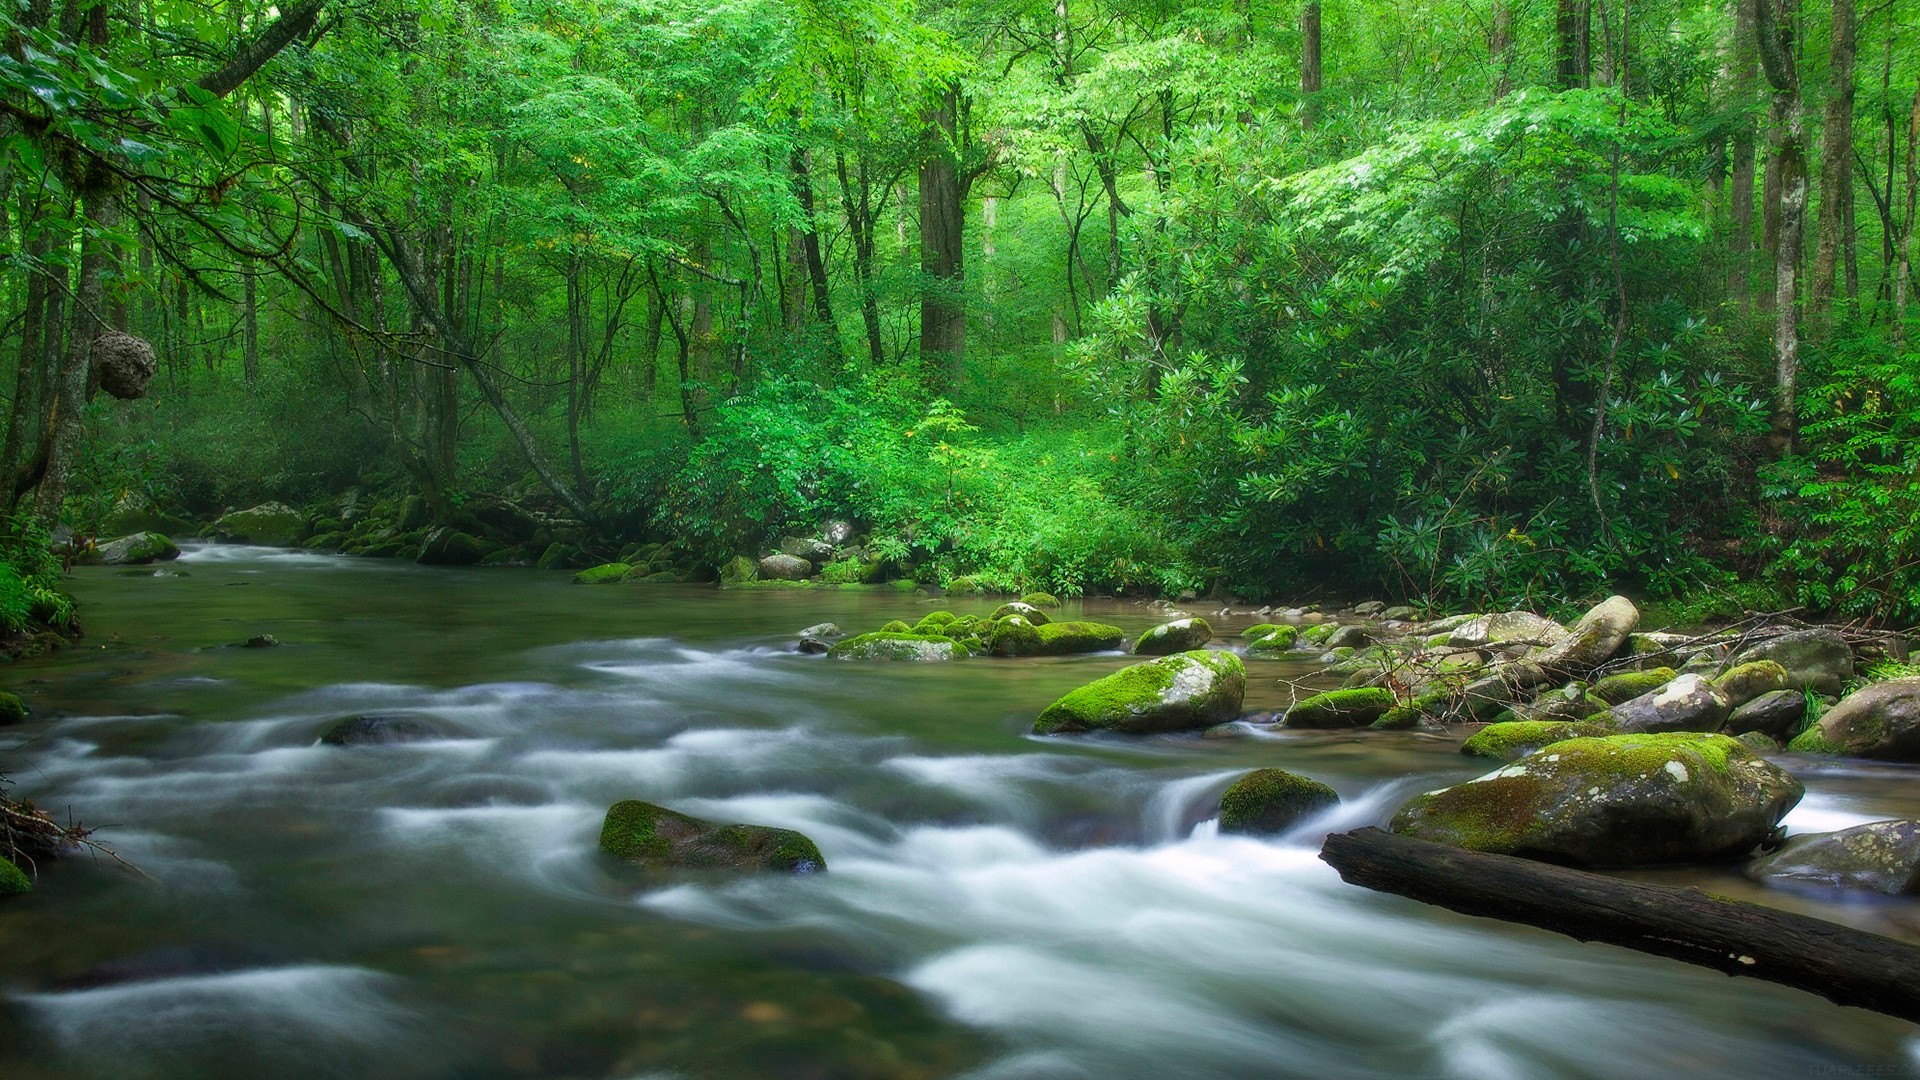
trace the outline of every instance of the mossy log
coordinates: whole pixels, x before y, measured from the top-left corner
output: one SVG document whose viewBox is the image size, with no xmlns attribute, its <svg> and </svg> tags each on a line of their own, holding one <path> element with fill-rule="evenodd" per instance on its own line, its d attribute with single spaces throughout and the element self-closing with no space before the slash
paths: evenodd
<svg viewBox="0 0 1920 1080">
<path fill-rule="evenodd" d="M 1320 856 L 1348 883 L 1403 896 L 1463 913 L 1535 926 L 1586 941 L 1598 941 L 1808 991 L 1833 1001 L 1920 1023 L 1920 947 L 1802 915 L 1711 895 L 1699 890 L 1633 882 L 1516 857 L 1474 852 L 1368 828 L 1327 837 Z"/>
</svg>

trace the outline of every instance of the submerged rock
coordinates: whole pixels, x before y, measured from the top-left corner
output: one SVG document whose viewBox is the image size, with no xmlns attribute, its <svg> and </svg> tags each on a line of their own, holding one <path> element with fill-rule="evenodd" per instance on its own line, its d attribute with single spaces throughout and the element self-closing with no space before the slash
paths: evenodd
<svg viewBox="0 0 1920 1080">
<path fill-rule="evenodd" d="M 1539 720 L 1522 720 L 1490 724 L 1467 739 L 1460 749 L 1462 754 L 1505 761 L 1517 760 L 1552 744 L 1575 738 L 1602 737 L 1612 733 L 1602 724 L 1571 721 Z"/>
<path fill-rule="evenodd" d="M 1672 733 L 1573 739 L 1548 746 L 1501 769 L 1456 786 L 1418 796 L 1397 811 L 1390 826 L 1397 833 L 1465 848 L 1586 866 L 1623 866 L 1716 860 L 1743 856 L 1766 841 L 1805 792 L 1800 782 L 1732 738 L 1714 734 Z"/>
<path fill-rule="evenodd" d="M 1866 890 L 1892 895 L 1920 893 L 1920 820 L 1889 820 L 1860 825 L 1836 832 L 1792 838 L 1778 851 L 1749 865 L 1748 876 L 1771 885 L 1810 885 L 1839 889 Z"/>
<path fill-rule="evenodd" d="M 606 814 L 599 840 L 600 848 L 620 860 L 650 870 L 679 869 L 712 869 L 807 874 L 826 871 L 826 862 L 813 841 L 798 831 L 765 826 L 712 823 L 636 799 L 616 803 Z"/>
<path fill-rule="evenodd" d="M 945 661 L 966 657 L 966 648 L 948 637 L 935 635 L 924 635 L 902 632 L 879 631 L 855 636 L 832 646 L 827 653 L 828 658 L 844 660 L 878 660 L 932 662 Z"/>
<path fill-rule="evenodd" d="M 179 558 L 180 550 L 168 537 L 157 532 L 139 532 L 113 540 L 99 546 L 98 553 L 101 562 L 105 565 L 140 565 Z"/>
<path fill-rule="evenodd" d="M 281 642 L 273 635 L 268 633 L 262 633 L 249 638 L 240 643 L 240 648 L 254 649 L 275 648 L 280 646 Z"/>
<path fill-rule="evenodd" d="M 224 541 L 288 547 L 297 545 L 308 533 L 305 516 L 282 503 L 269 502 L 244 510 L 227 513 L 215 521 L 210 531 L 214 537 Z"/>
<path fill-rule="evenodd" d="M 1867 686 L 1848 696 L 1792 741 L 1788 748 L 1795 751 L 1830 753 L 1903 762 L 1920 761 L 1920 677 L 1891 680 Z"/>
<path fill-rule="evenodd" d="M 1064 734 L 1103 730 L 1131 733 L 1149 733 L 1200 729 L 1237 719 L 1245 689 L 1245 666 L 1232 653 L 1196 650 L 1133 665 L 1066 694 L 1041 713 L 1033 726 L 1036 734 Z"/>
<path fill-rule="evenodd" d="M 1765 660 L 1778 662 L 1787 673 L 1787 687 L 1809 690 L 1828 696 L 1839 695 L 1856 673 L 1852 648 L 1843 635 L 1837 631 L 1826 629 L 1808 629 L 1779 635 L 1746 648 L 1733 658 L 1736 665 Z"/>
<path fill-rule="evenodd" d="M 442 732 L 432 723 L 414 716 L 390 714 L 366 714 L 345 718 L 333 724 L 318 740 L 321 744 L 342 747 L 385 745 L 433 740 L 442 737 Z"/>
<path fill-rule="evenodd" d="M 1133 645 L 1132 651 L 1138 655 L 1162 656 L 1199 649 L 1212 640 L 1213 632 L 1209 623 L 1200 618 L 1188 618 L 1174 621 L 1151 628 L 1140 635 Z"/>
<path fill-rule="evenodd" d="M 1690 673 L 1679 676 L 1659 689 L 1615 706 L 1611 711 L 1612 724 L 1621 733 L 1694 732 L 1716 732 L 1724 725 L 1731 711 L 1730 701 L 1714 684 L 1702 675 Z"/>
<path fill-rule="evenodd" d="M 1270 834 L 1282 832 L 1308 817 L 1339 804 L 1338 792 L 1326 784 L 1276 768 L 1266 768 L 1253 771 L 1237 779 L 1222 796 L 1218 827 L 1222 833 Z"/>
<path fill-rule="evenodd" d="M 1364 727 L 1373 723 L 1395 707 L 1397 700 L 1392 690 L 1381 686 L 1337 690 L 1311 696 L 1294 704 L 1284 715 L 1284 726 L 1291 728 L 1326 729 Z"/>
</svg>

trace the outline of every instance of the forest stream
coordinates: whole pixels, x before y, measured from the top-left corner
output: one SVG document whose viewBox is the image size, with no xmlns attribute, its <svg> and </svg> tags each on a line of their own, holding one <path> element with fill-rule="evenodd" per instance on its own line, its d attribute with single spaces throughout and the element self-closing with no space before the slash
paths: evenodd
<svg viewBox="0 0 1920 1080">
<path fill-rule="evenodd" d="M 1034 715 L 1062 692 L 1125 664 L 1123 655 L 902 664 L 840 662 L 793 652 L 796 630 L 829 619 L 855 632 L 928 612 L 933 601 L 888 593 L 571 585 L 560 572 L 443 569 L 254 547 L 206 545 L 159 569 L 80 568 L 71 581 L 89 632 L 81 648 L 14 666 L 12 681 L 36 715 L 0 737 L 17 796 L 84 822 L 143 875 L 79 856 L 53 863 L 0 924 L 0 1076 L 154 1078 L 993 1078 L 997 1080 L 1904 1076 L 1920 1071 L 1920 1038 L 1909 1025 L 1798 992 L 1347 887 L 1316 856 L 1326 832 L 1382 822 L 1403 798 L 1487 771 L 1452 739 L 1412 733 L 1293 733 L 1145 738 L 1028 736 Z M 830 869 L 814 876 L 641 875 L 612 864 L 595 847 L 605 808 L 634 797 L 705 817 L 795 828 L 817 840 Z M 1778 755 L 1810 789 L 1786 824 L 1799 832 L 1920 813 L 1910 769 Z M 1344 806 L 1279 839 L 1219 836 L 1212 819 L 1221 792 L 1240 771 L 1273 764 L 1327 781 Z M 1640 872 L 1920 941 L 1920 925 L 1894 901 L 1837 904 L 1698 869 Z M 443 733 L 429 742 L 341 748 L 316 743 L 331 722 L 358 713 L 409 713 Z M 1311 662 L 1249 660 L 1248 711 L 1280 709 Z M 1135 633 L 1158 621 L 1145 607 L 1111 600 L 1066 604 Z M 952 599 L 939 606 L 985 613 L 995 601 Z M 1215 620 L 1225 640 L 1252 619 Z M 259 633 L 279 648 L 237 647 Z"/>
</svg>

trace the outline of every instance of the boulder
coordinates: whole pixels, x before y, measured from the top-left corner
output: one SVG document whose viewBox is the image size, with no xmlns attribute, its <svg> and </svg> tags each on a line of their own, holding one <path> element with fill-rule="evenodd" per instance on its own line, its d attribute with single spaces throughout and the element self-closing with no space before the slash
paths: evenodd
<svg viewBox="0 0 1920 1080">
<path fill-rule="evenodd" d="M 828 658 L 844 660 L 877 660 L 931 662 L 946 661 L 966 657 L 967 651 L 959 643 L 942 636 L 882 631 L 855 636 L 832 646 L 827 652 Z"/>
<path fill-rule="evenodd" d="M 952 579 L 946 584 L 944 591 L 949 594 L 956 595 L 975 595 L 987 591 L 983 583 L 971 576 L 960 576 Z"/>
<path fill-rule="evenodd" d="M 1861 825 L 1831 833 L 1793 837 L 1779 851 L 1752 862 L 1747 869 L 1748 876 L 1770 885 L 1803 886 L 1872 891 L 1889 895 L 1920 894 L 1920 820 L 1888 820 Z"/>
<path fill-rule="evenodd" d="M 1575 683 L 1562 688 L 1540 693 L 1524 706 L 1516 706 L 1513 712 L 1515 719 L 1549 721 L 1584 721 L 1591 717 L 1608 711 L 1609 706 L 1607 702 L 1591 694 L 1585 684 Z"/>
<path fill-rule="evenodd" d="M 1733 736 L 1736 740 L 1757 753 L 1768 754 L 1778 752 L 1783 748 L 1781 742 L 1761 732 L 1755 731 L 1749 731 Z"/>
<path fill-rule="evenodd" d="M 141 565 L 178 558 L 181 550 L 167 537 L 157 532 L 138 532 L 99 545 L 98 552 L 100 560 L 104 565 Z"/>
<path fill-rule="evenodd" d="M 386 745 L 433 740 L 442 737 L 442 732 L 430 722 L 417 717 L 405 715 L 367 714 L 344 718 L 331 725 L 318 739 L 321 744 L 339 747 Z"/>
<path fill-rule="evenodd" d="M 1379 614 L 1383 620 L 1392 621 L 1409 621 L 1417 618 L 1419 613 L 1416 608 L 1406 605 L 1396 605 L 1385 609 Z"/>
<path fill-rule="evenodd" d="M 1804 692 L 1797 690 L 1775 690 L 1761 695 L 1735 709 L 1727 721 L 1726 730 L 1735 736 L 1756 732 L 1779 742 L 1790 740 L 1798 733 L 1806 712 L 1806 697 Z"/>
<path fill-rule="evenodd" d="M 1057 608 L 1061 606 L 1061 601 L 1052 594 L 1044 592 L 1030 592 L 1020 597 L 1019 602 L 1036 608 Z"/>
<path fill-rule="evenodd" d="M 942 610 L 927 613 L 911 627 L 912 632 L 924 634 L 942 634 L 946 628 L 958 621 L 958 616 L 951 612 Z"/>
<path fill-rule="evenodd" d="M 1383 601 L 1371 600 L 1356 604 L 1352 609 L 1355 614 L 1364 617 L 1371 617 L 1383 611 L 1387 606 Z"/>
<path fill-rule="evenodd" d="M 262 633 L 251 637 L 239 643 L 239 648 L 254 649 L 276 648 L 282 644 L 275 636 L 269 633 Z"/>
<path fill-rule="evenodd" d="M 758 579 L 759 575 L 758 567 L 755 561 L 745 556 L 735 556 L 722 564 L 718 573 L 723 586 L 731 586 L 749 583 Z"/>
<path fill-rule="evenodd" d="M 776 547 L 780 553 L 814 563 L 826 562 L 832 557 L 834 550 L 833 545 L 817 539 L 787 536 L 781 538 Z"/>
<path fill-rule="evenodd" d="M 1036 626 L 1016 614 L 991 623 L 984 634 L 987 651 L 992 655 L 1005 657 L 1024 656 L 1066 655 L 1114 649 L 1124 642 L 1124 632 L 1117 627 L 1088 622 L 1053 623 Z"/>
<path fill-rule="evenodd" d="M 1783 666 L 1773 660 L 1758 660 L 1737 665 L 1713 680 L 1714 687 L 1727 698 L 1732 706 L 1737 708 L 1767 693 L 1788 689 L 1791 684 L 1789 674 Z"/>
<path fill-rule="evenodd" d="M 1238 718 L 1245 689 L 1245 669 L 1239 658 L 1231 653 L 1197 650 L 1135 664 L 1064 695 L 1040 714 L 1034 726 L 1035 734 L 1062 734 L 1106 730 L 1133 734 L 1202 729 Z"/>
<path fill-rule="evenodd" d="M 567 568 L 579 554 L 578 549 L 571 545 L 558 541 L 548 544 L 534 564 L 540 570 L 558 570 Z"/>
<path fill-rule="evenodd" d="M 1789 688 L 1803 689 L 1830 696 L 1839 695 L 1855 674 L 1855 663 L 1851 646 L 1840 632 L 1828 629 L 1808 629 L 1781 634 L 1743 649 L 1732 658 L 1737 665 L 1764 660 L 1776 661 L 1786 670 Z"/>
<path fill-rule="evenodd" d="M 297 545 L 309 533 L 304 515 L 282 503 L 269 502 L 244 510 L 227 513 L 215 521 L 210 531 L 215 538 L 223 541 L 289 547 Z"/>
<path fill-rule="evenodd" d="M 428 532 L 415 562 L 424 565 L 469 566 L 478 564 L 495 546 L 468 533 L 449 527 L 441 527 Z"/>
<path fill-rule="evenodd" d="M 1601 678 L 1592 685 L 1590 693 L 1610 706 L 1620 704 L 1658 689 L 1677 678 L 1679 673 L 1670 667 L 1657 667 L 1652 669 L 1625 672 Z"/>
<path fill-rule="evenodd" d="M 29 708 L 17 695 L 7 692 L 0 692 L 0 727 L 24 723 L 30 714 Z"/>
<path fill-rule="evenodd" d="M 759 559 L 757 570 L 759 578 L 767 580 L 794 581 L 802 580 L 812 574 L 813 566 L 807 559 L 781 552 Z"/>
<path fill-rule="evenodd" d="M 1015 601 L 1001 605 L 988 616 L 988 621 L 997 621 L 1012 616 L 1018 616 L 1035 626 L 1043 626 L 1051 621 L 1050 617 L 1038 608 L 1020 601 Z"/>
<path fill-rule="evenodd" d="M 883 624 L 880 628 L 881 633 L 895 633 L 904 634 L 913 632 L 913 628 L 902 620 L 894 619 Z"/>
<path fill-rule="evenodd" d="M 1223 833 L 1274 834 L 1283 832 L 1305 818 L 1338 805 L 1340 801 L 1338 794 L 1326 784 L 1276 768 L 1262 768 L 1240 777 L 1223 793 L 1219 815 L 1219 830 Z"/>
<path fill-rule="evenodd" d="M 19 895 L 30 892 L 32 888 L 32 881 L 22 870 L 13 863 L 4 858 L 0 858 L 0 896 Z"/>
<path fill-rule="evenodd" d="M 586 585 L 609 584 L 621 581 L 633 569 L 629 564 L 616 562 L 597 565 L 580 571 L 574 574 L 572 579 L 573 583 Z"/>
<path fill-rule="evenodd" d="M 1392 690 L 1380 686 L 1338 690 L 1311 696 L 1296 703 L 1285 712 L 1283 724 L 1291 728 L 1326 729 L 1366 727 L 1395 707 L 1396 698 Z"/>
<path fill-rule="evenodd" d="M 1200 618 L 1187 618 L 1166 623 L 1147 630 L 1133 644 L 1132 651 L 1138 655 L 1160 656 L 1200 649 L 1212 640 L 1213 632 L 1209 623 Z"/>
<path fill-rule="evenodd" d="M 1511 644 L 1531 646 L 1552 645 L 1565 639 L 1569 633 L 1566 628 L 1551 620 L 1526 611 L 1510 611 L 1469 617 L 1451 628 L 1443 623 L 1435 624 L 1434 633 L 1449 632 L 1447 644 L 1457 648 L 1482 649 L 1492 645 Z"/>
<path fill-rule="evenodd" d="M 638 800 L 626 800 L 612 806 L 606 814 L 599 840 L 600 848 L 617 859 L 649 870 L 702 869 L 809 874 L 826 871 L 826 863 L 814 842 L 797 831 L 764 826 L 712 823 Z"/>
<path fill-rule="evenodd" d="M 1558 720 L 1520 720 L 1489 724 L 1467 739 L 1460 749 L 1462 754 L 1505 761 L 1518 760 L 1546 746 L 1572 738 L 1601 737 L 1613 733 L 1603 724 Z"/>
<path fill-rule="evenodd" d="M 1696 673 L 1680 675 L 1657 690 L 1617 705 L 1611 711 L 1613 725 L 1620 733 L 1695 732 L 1718 732 L 1731 714 L 1731 702 L 1707 677 Z"/>
<path fill-rule="evenodd" d="M 1255 638 L 1248 645 L 1248 656 L 1272 656 L 1292 652 L 1299 640 L 1299 628 L 1290 625 L 1276 626 L 1270 632 Z"/>
<path fill-rule="evenodd" d="M 1866 686 L 1841 701 L 1789 744 L 1789 750 L 1805 752 L 1820 752 L 1904 762 L 1920 761 L 1920 677 L 1891 680 Z"/>
<path fill-rule="evenodd" d="M 1639 610 L 1629 599 L 1617 595 L 1608 598 L 1588 611 L 1568 632 L 1567 636 L 1556 643 L 1537 647 L 1526 654 L 1528 662 L 1541 670 L 1551 672 L 1586 672 L 1598 667 L 1614 656 L 1625 643 L 1639 621 Z"/>
<path fill-rule="evenodd" d="M 1324 644 L 1328 649 L 1351 648 L 1363 648 L 1374 640 L 1365 627 L 1355 624 L 1337 626 L 1332 633 L 1326 637 Z"/>
<path fill-rule="evenodd" d="M 809 638 L 830 641 L 839 639 L 845 636 L 845 632 L 837 624 L 830 622 L 824 622 L 807 627 L 799 632 L 798 636 L 804 639 Z"/>
<path fill-rule="evenodd" d="M 1471 849 L 1584 866 L 1631 866 L 1738 858 L 1767 841 L 1805 791 L 1799 781 L 1735 740 L 1713 733 L 1666 733 L 1571 739 L 1550 745 L 1496 771 L 1458 785 L 1416 797 L 1397 811 L 1390 826 L 1395 833 Z"/>
</svg>

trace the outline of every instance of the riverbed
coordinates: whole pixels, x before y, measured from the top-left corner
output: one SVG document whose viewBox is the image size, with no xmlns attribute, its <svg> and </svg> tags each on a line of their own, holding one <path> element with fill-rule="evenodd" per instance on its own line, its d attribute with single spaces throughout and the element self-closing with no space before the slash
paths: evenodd
<svg viewBox="0 0 1920 1080">
<path fill-rule="evenodd" d="M 1058 1080 L 1920 1076 L 1920 1041 L 1913 1026 L 1759 982 L 1424 906 L 1345 885 L 1315 855 L 1327 831 L 1382 823 L 1403 798 L 1486 771 L 1448 738 L 1412 733 L 1245 733 L 1236 738 L 1030 737 L 1032 717 L 1062 692 L 1126 664 L 1124 655 L 881 665 L 832 661 L 793 652 L 794 631 L 827 620 L 855 632 L 932 611 L 936 601 L 891 593 L 572 585 L 565 574 L 519 569 L 453 570 L 253 547 L 205 546 L 160 569 L 82 568 L 71 581 L 89 634 L 80 648 L 0 670 L 36 715 L 0 737 L 14 795 L 86 824 L 134 867 L 75 857 L 45 867 L 36 892 L 0 906 L 0 1078 L 741 1078 Z M 830 870 L 807 877 L 643 876 L 607 862 L 594 845 L 606 806 L 633 797 L 704 817 L 801 829 L 819 843 Z M 1779 756 L 1810 789 L 1788 827 L 1809 832 L 1920 812 L 1920 771 Z M 1220 793 L 1240 771 L 1280 766 L 1335 786 L 1345 804 L 1283 838 L 1219 836 L 1212 819 Z M 1644 872 L 1920 941 L 1913 901 L 1854 901 L 1762 890 L 1724 869 Z M 421 743 L 341 748 L 316 743 L 332 721 L 367 711 L 424 717 L 445 736 Z M 1313 663 L 1249 660 L 1248 711 L 1282 709 Z M 1142 630 L 1158 621 L 1144 605 L 1070 600 L 1064 612 Z M 984 615 L 996 601 L 954 598 L 937 606 Z M 1217 620 L 1223 641 L 1252 619 Z M 237 647 L 263 633 L 280 647 Z"/>
</svg>

